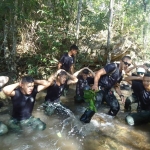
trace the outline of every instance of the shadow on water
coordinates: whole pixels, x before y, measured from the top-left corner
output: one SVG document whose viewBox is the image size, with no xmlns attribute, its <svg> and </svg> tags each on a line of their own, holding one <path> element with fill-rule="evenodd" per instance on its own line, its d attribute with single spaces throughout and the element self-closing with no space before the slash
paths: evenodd
<svg viewBox="0 0 150 150">
<path fill-rule="evenodd" d="M 44 100 L 45 92 L 42 92 L 37 95 L 37 100 L 34 108 L 33 115 L 39 118 L 47 124 L 47 128 L 43 131 L 36 131 L 29 128 L 25 128 L 19 132 L 15 132 L 9 131 L 9 133 L 0 137 L 0 150 L 43 150 L 41 149 L 48 150 L 140 150 L 150 150 L 150 124 L 138 126 L 133 127 L 126 124 L 124 119 L 127 114 L 128 113 L 124 113 L 123 107 L 121 103 L 121 109 L 116 118 L 114 118 L 106 114 L 109 108 L 106 106 L 102 106 L 102 108 L 95 114 L 90 123 L 86 124 L 79 121 L 80 116 L 83 114 L 86 108 L 86 103 L 79 104 L 75 104 L 73 99 L 74 93 L 74 87 L 70 87 L 69 95 L 66 97 L 61 97 L 61 101 L 65 106 L 65 114 L 60 113 L 56 113 L 50 116 L 46 116 L 41 106 Z M 10 117 L 9 111 L 5 111 L 5 113 L 1 113 L 0 118 L 1 121 L 7 124 Z"/>
</svg>

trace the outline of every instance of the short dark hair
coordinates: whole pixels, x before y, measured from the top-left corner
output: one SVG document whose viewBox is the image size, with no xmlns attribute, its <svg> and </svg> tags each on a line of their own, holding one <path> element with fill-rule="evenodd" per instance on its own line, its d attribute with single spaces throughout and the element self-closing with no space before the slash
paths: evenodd
<svg viewBox="0 0 150 150">
<path fill-rule="evenodd" d="M 67 77 L 67 73 L 65 71 L 61 71 L 60 74 L 59 72 L 57 76 L 61 76 L 66 75 Z"/>
<path fill-rule="evenodd" d="M 131 57 L 129 56 L 123 56 L 121 60 L 125 60 L 126 58 L 130 60 L 131 60 Z"/>
<path fill-rule="evenodd" d="M 74 44 L 70 47 L 70 51 L 73 50 L 78 50 L 78 47 Z"/>
<path fill-rule="evenodd" d="M 30 76 L 23 76 L 21 80 L 21 83 L 33 83 L 34 81 L 34 79 Z"/>
<path fill-rule="evenodd" d="M 87 74 L 89 74 L 89 70 L 88 69 L 84 69 L 82 72 L 82 73 Z"/>
<path fill-rule="evenodd" d="M 150 73 L 149 72 L 145 74 L 144 73 L 144 77 L 150 77 Z"/>
</svg>

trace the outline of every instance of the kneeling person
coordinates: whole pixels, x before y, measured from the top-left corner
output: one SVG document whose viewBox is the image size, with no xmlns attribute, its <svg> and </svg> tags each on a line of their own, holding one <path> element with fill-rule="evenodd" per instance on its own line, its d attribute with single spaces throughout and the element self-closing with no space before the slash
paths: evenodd
<svg viewBox="0 0 150 150">
<path fill-rule="evenodd" d="M 32 77 L 28 76 L 24 76 L 21 80 L 19 84 L 19 82 L 14 84 L 9 85 L 3 88 L 3 91 L 6 95 L 11 97 L 13 108 L 11 121 L 10 119 L 9 123 L 9 127 L 14 130 L 21 129 L 22 126 L 31 126 L 31 127 L 39 130 L 43 130 L 46 128 L 46 124 L 39 119 L 32 116 L 32 113 L 35 101 L 36 95 L 38 92 L 48 87 L 49 86 L 49 82 L 45 80 L 34 80 Z"/>
<path fill-rule="evenodd" d="M 53 75 L 52 74 L 48 80 L 50 83 L 49 87 L 47 89 L 47 95 L 46 93 L 44 108 L 45 106 L 45 114 L 49 115 L 53 114 L 55 110 L 59 110 L 58 111 L 62 108 L 63 109 L 65 109 L 60 103 L 60 96 L 61 96 L 66 85 L 74 84 L 79 80 L 76 77 L 76 76 L 70 74 L 64 70 L 60 69 Z M 69 78 L 67 81 L 67 77 L 69 77 Z M 65 110 L 61 110 L 63 111 Z"/>
<path fill-rule="evenodd" d="M 83 67 L 85 68 L 81 69 L 75 73 L 78 79 L 78 81 L 76 85 L 76 94 L 74 98 L 75 100 L 75 102 L 84 102 L 84 88 L 91 85 L 92 84 L 94 84 L 94 79 L 95 73 L 87 67 Z M 93 76 L 90 76 L 90 72 L 92 75 Z"/>
<path fill-rule="evenodd" d="M 145 77 L 136 76 L 138 77 L 134 76 L 130 76 L 125 78 L 125 80 L 131 84 L 132 84 L 132 87 L 136 89 L 137 93 L 137 98 L 138 96 L 139 102 L 140 112 L 136 113 L 132 113 L 128 115 L 127 114 L 126 120 L 129 125 L 136 125 L 144 123 L 146 123 L 150 122 L 150 73 L 148 73 L 143 76 Z M 137 80 L 141 80 L 143 82 L 138 82 Z"/>
<path fill-rule="evenodd" d="M 138 111 L 140 111 L 139 101 L 138 96 L 138 92 L 136 90 L 137 88 L 133 86 L 131 87 L 133 91 L 132 95 L 130 95 L 130 96 L 126 98 L 125 105 L 124 107 L 126 111 L 131 111 L 131 104 L 136 103 L 138 103 L 137 110 Z M 137 69 L 137 74 L 133 74 L 132 76 L 143 77 L 145 73 L 146 72 L 144 68 L 140 67 Z M 142 85 L 142 80 L 136 80 L 136 82 L 140 82 Z"/>
</svg>

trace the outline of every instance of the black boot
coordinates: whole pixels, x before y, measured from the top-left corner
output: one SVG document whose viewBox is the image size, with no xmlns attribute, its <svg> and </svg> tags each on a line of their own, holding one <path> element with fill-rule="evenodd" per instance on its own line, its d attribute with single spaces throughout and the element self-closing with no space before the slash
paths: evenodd
<svg viewBox="0 0 150 150">
<path fill-rule="evenodd" d="M 82 116 L 80 117 L 80 121 L 85 122 L 83 123 L 88 123 L 92 120 L 91 119 L 95 113 L 95 111 L 90 110 L 86 110 Z"/>
<path fill-rule="evenodd" d="M 125 102 L 125 107 L 124 105 L 125 111 L 130 112 L 131 112 L 131 101 L 128 97 Z"/>
<path fill-rule="evenodd" d="M 125 121 L 126 119 L 127 124 L 132 125 L 130 126 L 136 125 L 145 124 L 150 122 L 150 111 L 146 111 L 144 112 L 136 113 L 132 113 L 126 116 Z"/>
</svg>

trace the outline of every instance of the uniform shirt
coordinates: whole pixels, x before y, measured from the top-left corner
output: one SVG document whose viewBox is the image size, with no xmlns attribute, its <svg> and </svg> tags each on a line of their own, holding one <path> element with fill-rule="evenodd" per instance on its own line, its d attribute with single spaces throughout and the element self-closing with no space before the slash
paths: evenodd
<svg viewBox="0 0 150 150">
<path fill-rule="evenodd" d="M 100 86 L 106 89 L 106 90 L 110 90 L 116 83 L 121 81 L 122 77 L 122 72 L 120 72 L 118 67 L 117 64 L 113 63 L 109 63 L 111 64 L 107 64 L 104 68 L 104 69 L 106 72 L 106 74 L 100 77 L 99 82 L 99 86 Z"/>
<path fill-rule="evenodd" d="M 69 56 L 68 53 L 65 53 L 61 58 L 59 62 L 62 64 L 61 69 L 63 69 L 68 72 L 69 72 L 70 68 L 72 65 L 73 63 L 74 65 L 74 56 Z"/>
<path fill-rule="evenodd" d="M 66 83 L 59 86 L 55 83 L 57 82 L 55 80 L 53 85 L 48 87 L 47 90 L 47 94 L 45 98 L 45 101 L 51 102 L 55 102 L 54 101 L 59 99 L 62 94 L 63 91 L 65 86 L 67 83 L 66 81 Z"/>
<path fill-rule="evenodd" d="M 32 114 L 33 108 L 35 101 L 36 94 L 38 93 L 37 88 L 37 86 L 34 86 L 34 88 L 31 94 L 29 95 L 25 95 L 21 92 L 20 88 L 15 89 L 15 95 L 11 97 L 12 102 L 13 106 L 13 110 L 12 115 L 13 118 L 19 120 L 17 121 L 28 119 L 30 118 Z"/>
<path fill-rule="evenodd" d="M 83 91 L 85 86 L 87 85 L 94 84 L 94 78 L 92 77 L 88 77 L 86 78 L 88 79 L 84 80 L 81 74 L 79 77 L 78 75 L 78 81 L 76 85 L 76 95 L 78 95 L 82 97 L 83 97 L 84 93 Z"/>
<path fill-rule="evenodd" d="M 142 82 L 134 81 L 133 79 L 132 84 L 132 86 L 136 91 L 138 95 L 139 101 L 140 101 L 142 110 L 150 110 L 150 92 L 146 91 L 144 87 Z"/>
<path fill-rule="evenodd" d="M 133 92 L 137 97 L 138 95 L 138 91 L 135 90 L 137 89 L 134 85 L 133 87 L 133 83 L 131 87 L 133 91 Z M 142 84 L 142 80 L 134 80 L 134 81 L 139 82 Z M 137 74 L 133 73 L 132 72 L 132 76 L 137 76 Z M 133 81 L 132 81 L 132 82 L 133 82 Z"/>
</svg>

